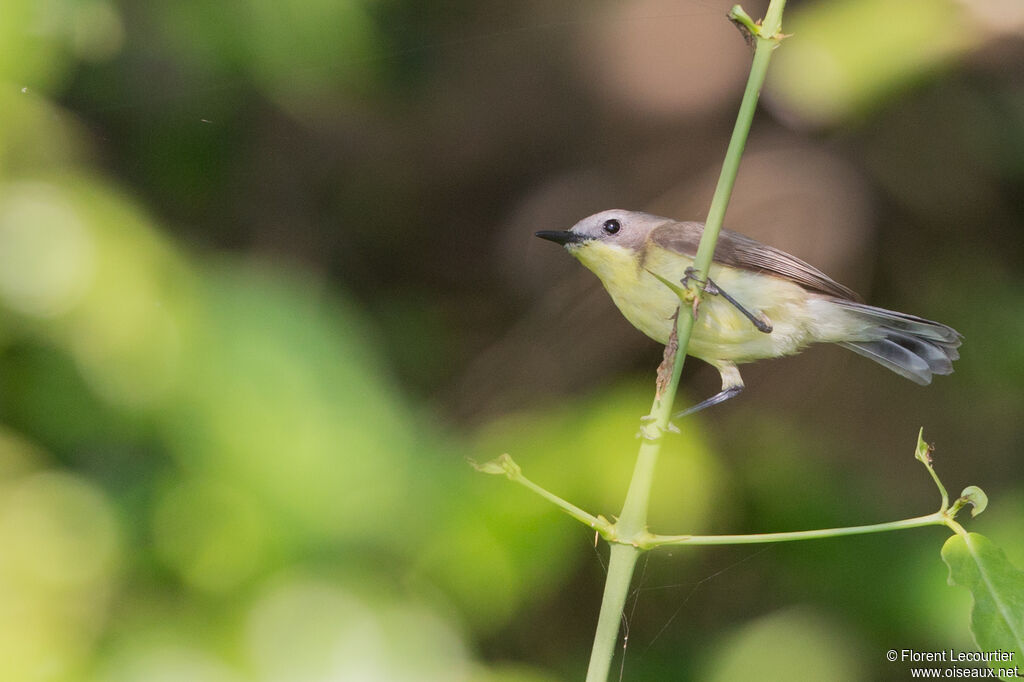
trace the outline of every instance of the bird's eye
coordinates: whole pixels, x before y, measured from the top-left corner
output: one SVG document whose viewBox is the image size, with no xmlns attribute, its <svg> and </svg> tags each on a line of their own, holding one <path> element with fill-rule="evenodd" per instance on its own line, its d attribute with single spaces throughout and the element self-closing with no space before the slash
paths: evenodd
<svg viewBox="0 0 1024 682">
<path fill-rule="evenodd" d="M 602 227 L 605 233 L 612 235 L 617 233 L 620 229 L 620 222 L 616 219 L 609 219 L 604 222 Z"/>
</svg>

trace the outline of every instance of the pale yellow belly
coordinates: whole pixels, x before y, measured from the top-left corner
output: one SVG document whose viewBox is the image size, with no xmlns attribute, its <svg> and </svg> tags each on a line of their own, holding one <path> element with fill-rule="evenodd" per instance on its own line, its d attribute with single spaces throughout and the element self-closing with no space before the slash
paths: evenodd
<svg viewBox="0 0 1024 682">
<path fill-rule="evenodd" d="M 781 278 L 737 269 L 712 266 L 711 279 L 753 314 L 764 314 L 773 326 L 771 333 L 762 333 L 734 306 L 721 296 L 705 295 L 688 349 L 688 354 L 708 361 L 719 360 L 742 362 L 794 353 L 811 343 L 821 340 L 819 318 L 831 308 L 823 298 L 809 294 L 800 286 Z M 659 251 L 649 254 L 641 269 L 634 258 L 624 258 L 614 262 L 603 253 L 594 268 L 581 256 L 581 261 L 598 275 L 618 308 L 634 326 L 660 343 L 667 343 L 672 327 L 672 317 L 679 305 L 677 296 L 647 271 L 655 272 L 669 281 L 678 282 L 692 261 L 677 254 Z M 690 309 L 684 307 L 684 314 L 692 314 Z"/>
</svg>

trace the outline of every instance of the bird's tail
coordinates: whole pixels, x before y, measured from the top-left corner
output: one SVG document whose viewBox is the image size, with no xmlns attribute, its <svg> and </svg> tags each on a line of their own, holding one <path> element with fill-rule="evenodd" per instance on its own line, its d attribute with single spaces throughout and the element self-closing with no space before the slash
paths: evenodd
<svg viewBox="0 0 1024 682">
<path fill-rule="evenodd" d="M 851 339 L 839 341 L 839 345 L 860 354 L 921 385 L 930 384 L 933 374 L 946 375 L 953 373 L 952 362 L 959 358 L 958 348 L 962 341 L 962 336 L 949 326 L 911 315 L 887 310 L 850 301 L 834 299 L 833 303 L 844 309 L 858 320 L 858 327 L 864 326 L 864 332 Z"/>
</svg>

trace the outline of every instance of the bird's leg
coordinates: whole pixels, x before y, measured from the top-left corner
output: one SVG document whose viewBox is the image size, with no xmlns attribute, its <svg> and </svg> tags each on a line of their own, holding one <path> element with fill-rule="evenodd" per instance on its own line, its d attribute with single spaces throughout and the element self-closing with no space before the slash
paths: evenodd
<svg viewBox="0 0 1024 682">
<path fill-rule="evenodd" d="M 737 395 L 743 390 L 744 386 L 738 367 L 734 363 L 726 361 L 719 361 L 710 363 L 719 370 L 722 380 L 722 391 L 703 401 L 674 415 L 671 419 L 677 419 L 694 413 L 725 401 Z"/>
<path fill-rule="evenodd" d="M 755 315 L 747 309 L 735 299 L 722 289 L 716 285 L 709 276 L 705 282 L 695 277 L 695 272 L 692 267 L 688 267 L 685 271 L 681 282 L 684 286 L 688 286 L 689 279 L 705 284 L 704 288 L 704 292 L 711 295 L 720 295 L 753 323 L 758 330 L 764 333 L 772 333 L 773 327 L 763 313 L 759 315 Z"/>
<path fill-rule="evenodd" d="M 714 294 L 719 294 L 750 320 L 759 331 L 767 334 L 773 331 L 772 326 L 763 313 L 756 316 L 748 310 L 708 278 L 708 282 L 705 291 Z M 714 291 L 710 291 L 713 287 Z"/>
</svg>

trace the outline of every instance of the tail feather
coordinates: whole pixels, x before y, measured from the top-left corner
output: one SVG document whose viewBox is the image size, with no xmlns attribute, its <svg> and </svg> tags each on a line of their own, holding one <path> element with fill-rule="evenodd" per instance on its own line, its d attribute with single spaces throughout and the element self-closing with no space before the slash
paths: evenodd
<svg viewBox="0 0 1024 682">
<path fill-rule="evenodd" d="M 874 342 L 842 342 L 838 344 L 863 356 L 873 360 L 894 372 L 921 385 L 926 385 L 930 383 L 932 374 L 926 362 L 910 351 L 890 341 L 883 340 Z"/>
<path fill-rule="evenodd" d="M 953 372 L 952 362 L 959 358 L 958 348 L 962 341 L 962 335 L 946 325 L 914 316 L 843 300 L 834 300 L 836 304 L 855 316 L 863 329 L 856 337 L 843 340 L 839 345 L 871 359 L 893 371 L 921 385 L 930 384 L 933 374 L 946 375 Z"/>
<path fill-rule="evenodd" d="M 952 362 L 960 357 L 956 348 L 940 345 L 934 341 L 922 339 L 902 332 L 889 332 L 886 338 L 887 342 L 892 342 L 913 353 L 925 361 L 930 371 L 936 374 L 945 375 L 952 373 Z"/>
</svg>

